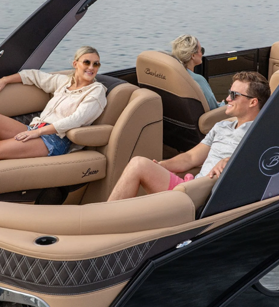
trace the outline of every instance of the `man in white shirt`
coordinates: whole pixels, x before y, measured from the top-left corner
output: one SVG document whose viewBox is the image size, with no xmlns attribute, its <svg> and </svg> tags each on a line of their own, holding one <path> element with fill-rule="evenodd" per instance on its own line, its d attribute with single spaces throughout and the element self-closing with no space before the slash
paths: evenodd
<svg viewBox="0 0 279 307">
<path fill-rule="evenodd" d="M 233 82 L 227 98 L 227 105 L 226 114 L 232 117 L 237 117 L 237 121 L 233 122 L 227 121 L 217 123 L 202 141 L 192 149 L 173 158 L 159 162 L 142 157 L 135 157 L 129 162 L 107 201 L 130 198 L 136 196 L 141 184 L 148 194 L 174 189 L 173 188 L 180 183 L 192 179 L 191 175 L 183 179 L 175 175 L 175 173 L 181 173 L 203 164 L 201 171 L 196 178 L 208 175 L 211 179 L 215 175 L 219 177 L 226 165 L 232 154 L 261 109 L 270 96 L 270 90 L 268 82 L 263 76 L 256 72 L 242 72 L 236 74 L 233 78 Z"/>
</svg>

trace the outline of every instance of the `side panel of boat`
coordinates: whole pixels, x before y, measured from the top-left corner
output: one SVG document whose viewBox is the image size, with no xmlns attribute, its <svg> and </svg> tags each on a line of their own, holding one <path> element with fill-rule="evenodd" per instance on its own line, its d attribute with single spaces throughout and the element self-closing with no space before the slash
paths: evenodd
<svg viewBox="0 0 279 307">
<path fill-rule="evenodd" d="M 263 75 L 267 78 L 268 74 L 268 65 L 269 61 L 270 47 L 266 47 L 264 48 L 247 50 L 227 53 L 203 57 L 203 64 L 200 71 L 208 81 L 216 97 L 217 101 L 221 101 L 227 97 L 228 93 L 228 89 L 230 88 L 232 81 L 232 77 L 236 72 L 243 71 L 257 71 Z"/>
<path fill-rule="evenodd" d="M 246 306 L 272 307 L 279 305 L 279 296 L 269 296 L 256 290 L 253 285 L 277 263 L 279 258 L 279 243 L 278 239 L 279 223 L 279 203 L 275 203 L 249 216 L 243 217 L 232 225 L 228 225 L 214 232 L 198 237 L 189 245 L 152 261 L 137 279 L 130 283 L 121 297 L 111 306 L 116 307 L 122 306 L 137 307 L 143 306 L 162 307 L 185 306 L 189 307 L 222 306 L 229 306 L 233 307 Z"/>
<path fill-rule="evenodd" d="M 20 26 L 0 46 L 0 51 L 4 50 L 4 53 L 0 59 L 0 77 L 14 73 L 15 73 L 22 69 L 39 69 L 60 41 L 69 31 L 82 17 L 90 5 L 97 0 L 84 1 L 86 0 L 64 0 L 62 1 L 48 0 Z"/>
</svg>

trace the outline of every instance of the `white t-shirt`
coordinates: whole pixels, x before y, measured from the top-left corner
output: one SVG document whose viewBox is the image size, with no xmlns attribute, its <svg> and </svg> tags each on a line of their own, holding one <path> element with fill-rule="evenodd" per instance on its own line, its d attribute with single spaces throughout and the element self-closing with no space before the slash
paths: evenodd
<svg viewBox="0 0 279 307">
<path fill-rule="evenodd" d="M 246 122 L 236 129 L 237 121 L 222 121 L 217 123 L 216 123 L 206 136 L 201 142 L 202 143 L 211 147 L 208 156 L 203 165 L 199 174 L 197 174 L 195 178 L 206 176 L 217 163 L 224 158 L 231 157 L 236 148 L 251 125 L 253 121 Z"/>
</svg>

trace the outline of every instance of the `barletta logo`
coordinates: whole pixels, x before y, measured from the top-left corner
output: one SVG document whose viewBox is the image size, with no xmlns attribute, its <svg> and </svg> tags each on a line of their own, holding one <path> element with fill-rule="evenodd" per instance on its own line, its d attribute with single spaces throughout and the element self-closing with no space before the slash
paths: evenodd
<svg viewBox="0 0 279 307">
<path fill-rule="evenodd" d="M 259 163 L 260 170 L 264 175 L 269 176 L 273 176 L 277 174 L 279 174 L 279 147 L 275 146 L 268 149 L 264 152 L 260 158 Z"/>
<path fill-rule="evenodd" d="M 166 80 L 166 76 L 162 73 L 158 73 L 157 71 L 153 71 L 149 68 L 146 68 L 145 71 L 145 73 L 154 77 L 159 78 L 165 80 Z"/>
<path fill-rule="evenodd" d="M 266 150 L 261 156 L 259 162 L 259 166 L 261 173 L 265 175 L 266 176 L 270 177 L 269 182 L 268 182 L 264 192 L 261 199 L 262 200 L 279 195 L 279 147 L 277 146 L 273 146 Z"/>
</svg>

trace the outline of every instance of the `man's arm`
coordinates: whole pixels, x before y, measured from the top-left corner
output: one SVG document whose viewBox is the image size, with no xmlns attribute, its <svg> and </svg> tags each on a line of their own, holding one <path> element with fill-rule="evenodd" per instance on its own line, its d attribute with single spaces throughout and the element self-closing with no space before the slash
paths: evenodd
<svg viewBox="0 0 279 307">
<path fill-rule="evenodd" d="M 206 145 L 202 143 L 200 143 L 190 150 L 184 153 L 178 155 L 173 158 L 159 162 L 158 163 L 165 168 L 170 171 L 175 173 L 188 171 L 194 167 L 196 167 L 202 165 L 206 159 L 210 150 L 210 146 Z"/>
</svg>

